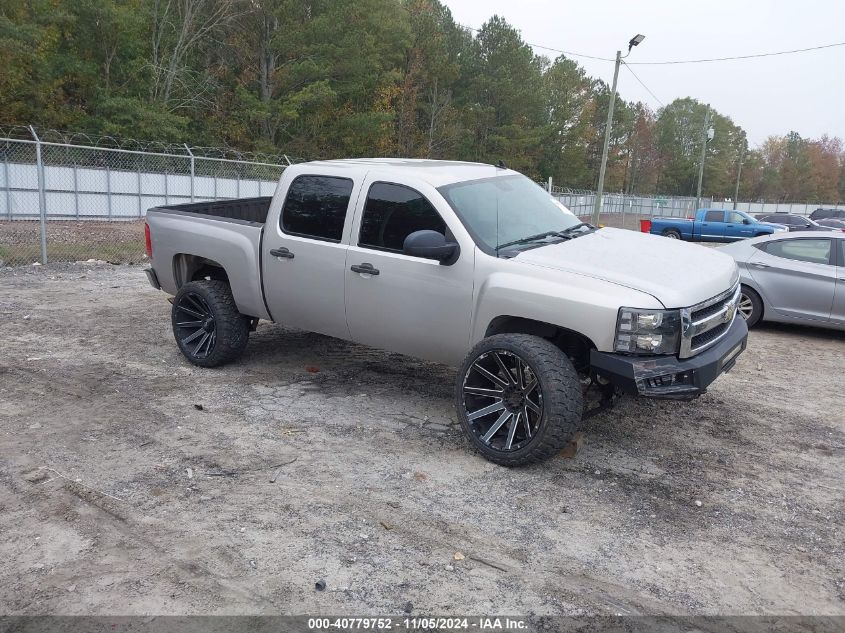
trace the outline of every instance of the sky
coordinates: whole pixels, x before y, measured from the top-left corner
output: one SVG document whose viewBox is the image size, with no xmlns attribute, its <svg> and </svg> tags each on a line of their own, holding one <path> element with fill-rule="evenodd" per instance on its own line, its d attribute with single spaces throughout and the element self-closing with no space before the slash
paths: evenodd
<svg viewBox="0 0 845 633">
<path fill-rule="evenodd" d="M 774 52 L 845 42 L 845 0 L 587 0 L 444 0 L 458 23 L 478 29 L 492 14 L 500 15 L 520 31 L 525 42 L 600 57 L 613 58 L 617 49 L 626 52 L 629 39 L 640 32 L 647 37 L 626 59 L 630 62 L 683 60 Z M 655 96 L 650 95 L 624 67 L 620 69 L 618 94 L 627 101 L 642 101 L 657 109 L 675 98 L 690 96 L 710 105 L 746 130 L 750 146 L 757 146 L 770 135 L 782 135 L 794 129 L 804 138 L 816 138 L 824 134 L 845 139 L 845 46 L 765 58 L 708 63 L 672 65 L 634 65 L 630 67 Z M 574 57 L 591 76 L 612 82 L 614 62 Z M 534 52 L 553 58 L 558 54 L 538 47 Z"/>
</svg>

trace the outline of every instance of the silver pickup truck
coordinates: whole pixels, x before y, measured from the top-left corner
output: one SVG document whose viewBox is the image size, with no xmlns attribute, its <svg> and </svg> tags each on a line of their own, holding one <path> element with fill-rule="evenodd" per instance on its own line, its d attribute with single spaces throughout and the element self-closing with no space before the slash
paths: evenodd
<svg viewBox="0 0 845 633">
<path fill-rule="evenodd" d="M 594 386 L 605 402 L 620 391 L 641 396 L 686 399 L 700 395 L 718 375 L 730 369 L 746 345 L 747 327 L 736 315 L 739 292 L 737 267 L 731 257 L 710 249 L 641 233 L 586 225 L 532 181 L 513 170 L 481 164 L 427 160 L 361 159 L 303 163 L 285 169 L 273 197 L 156 207 L 147 213 L 146 240 L 152 267 L 146 271 L 151 284 L 172 295 L 172 325 L 177 344 L 190 363 L 210 367 L 233 361 L 245 351 L 250 331 L 262 319 L 458 367 L 455 389 L 457 416 L 472 444 L 487 458 L 504 466 L 531 463 L 551 456 L 566 444 L 583 420 L 586 389 Z"/>
</svg>

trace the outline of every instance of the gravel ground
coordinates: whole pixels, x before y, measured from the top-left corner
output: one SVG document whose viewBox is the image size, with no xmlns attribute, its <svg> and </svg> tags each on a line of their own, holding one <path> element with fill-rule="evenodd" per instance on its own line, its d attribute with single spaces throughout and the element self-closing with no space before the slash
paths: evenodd
<svg viewBox="0 0 845 633">
<path fill-rule="evenodd" d="M 586 423 L 581 449 L 538 466 L 511 470 L 488 463 L 469 450 L 451 409 L 452 370 L 262 322 L 240 363 L 211 371 L 192 367 L 181 357 L 171 336 L 166 297 L 148 286 L 138 266 L 71 265 L 0 270 L 0 611 L 8 614 L 463 613 L 536 614 L 845 614 L 845 416 L 842 411 L 845 334 L 805 328 L 764 326 L 752 332 L 747 353 L 706 395 L 691 403 L 627 400 Z"/>
</svg>

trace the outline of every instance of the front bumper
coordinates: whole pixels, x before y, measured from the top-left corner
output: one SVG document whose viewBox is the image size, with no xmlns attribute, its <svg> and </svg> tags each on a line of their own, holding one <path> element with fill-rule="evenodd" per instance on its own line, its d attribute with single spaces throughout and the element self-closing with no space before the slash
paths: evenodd
<svg viewBox="0 0 845 633">
<path fill-rule="evenodd" d="M 679 359 L 674 356 L 637 356 L 609 353 L 592 350 L 590 359 L 593 372 L 601 379 L 605 379 L 630 394 L 648 397 L 682 399 L 691 398 L 701 394 L 719 375 L 728 371 L 734 366 L 737 357 L 746 349 L 748 330 L 744 319 L 737 315 L 728 331 L 718 343 L 691 358 Z"/>
<path fill-rule="evenodd" d="M 160 290 L 161 286 L 155 272 L 152 268 L 147 268 L 143 270 L 146 275 L 151 286 L 156 289 Z"/>
</svg>

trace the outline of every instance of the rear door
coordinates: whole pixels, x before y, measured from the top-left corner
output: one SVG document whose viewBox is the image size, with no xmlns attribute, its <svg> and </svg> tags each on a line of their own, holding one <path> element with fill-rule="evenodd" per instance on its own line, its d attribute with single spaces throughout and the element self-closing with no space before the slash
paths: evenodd
<svg viewBox="0 0 845 633">
<path fill-rule="evenodd" d="M 421 358 L 457 365 L 467 350 L 472 314 L 474 246 L 439 193 L 426 183 L 407 180 L 403 185 L 393 182 L 384 174 L 369 172 L 358 203 L 346 264 L 346 313 L 352 339 L 359 343 Z M 448 265 L 433 260 L 402 254 L 404 239 L 412 232 L 426 229 L 438 231 L 459 242 L 461 251 L 457 261 Z"/>
<path fill-rule="evenodd" d="M 751 275 L 774 310 L 784 316 L 828 322 L 831 313 L 837 281 L 837 271 L 830 238 L 786 238 L 765 242 L 761 245 L 766 250 L 759 250 L 749 259 L 748 267 Z"/>
<path fill-rule="evenodd" d="M 279 187 L 288 188 L 277 224 L 266 224 L 262 251 L 262 267 L 265 298 L 273 320 L 282 324 L 345 339 L 350 338 L 345 316 L 344 279 L 348 235 L 351 227 L 351 215 L 361 183 L 361 178 L 350 177 L 345 173 L 332 174 L 330 167 L 326 173 L 300 174 L 287 183 L 283 180 Z M 271 212 L 268 217 L 277 217 Z"/>
<path fill-rule="evenodd" d="M 721 210 L 706 210 L 703 219 L 699 222 L 701 234 L 699 238 L 703 241 L 723 241 L 725 233 L 725 212 Z"/>
<path fill-rule="evenodd" d="M 838 254 L 837 271 L 837 277 L 833 304 L 831 314 L 831 321 L 839 325 L 845 326 L 845 239 L 833 239 L 834 249 Z"/>
</svg>

